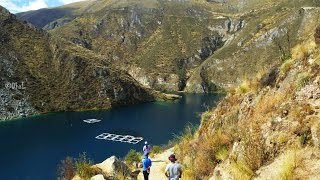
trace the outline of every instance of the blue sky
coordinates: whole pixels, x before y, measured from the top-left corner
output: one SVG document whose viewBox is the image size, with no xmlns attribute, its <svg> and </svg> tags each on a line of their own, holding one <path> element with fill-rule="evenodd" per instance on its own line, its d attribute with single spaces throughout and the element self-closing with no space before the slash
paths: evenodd
<svg viewBox="0 0 320 180">
<path fill-rule="evenodd" d="M 6 8 L 12 13 L 24 12 L 25 11 L 36 10 L 42 8 L 47 8 L 59 6 L 66 4 L 68 4 L 73 2 L 82 1 L 80 0 L 0 0 L 0 5 Z"/>
</svg>

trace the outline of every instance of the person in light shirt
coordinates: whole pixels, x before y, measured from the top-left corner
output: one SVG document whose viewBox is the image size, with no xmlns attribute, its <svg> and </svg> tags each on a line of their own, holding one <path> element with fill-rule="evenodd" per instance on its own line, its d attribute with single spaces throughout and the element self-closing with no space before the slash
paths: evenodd
<svg viewBox="0 0 320 180">
<path fill-rule="evenodd" d="M 145 145 L 143 147 L 143 151 L 144 155 L 149 156 L 151 149 L 151 145 L 147 143 L 149 142 L 145 141 Z"/>
<path fill-rule="evenodd" d="M 182 166 L 178 163 L 176 162 L 177 160 L 174 154 L 171 154 L 168 159 L 170 160 L 170 162 L 166 167 L 165 172 L 166 178 L 167 176 L 169 180 L 179 180 L 181 178 L 182 174 Z"/>
</svg>

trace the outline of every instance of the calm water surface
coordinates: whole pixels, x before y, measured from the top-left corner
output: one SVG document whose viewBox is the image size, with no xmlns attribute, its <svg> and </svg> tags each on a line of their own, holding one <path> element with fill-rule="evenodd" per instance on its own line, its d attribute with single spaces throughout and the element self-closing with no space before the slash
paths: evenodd
<svg viewBox="0 0 320 180">
<path fill-rule="evenodd" d="M 126 143 L 108 141 L 95 139 L 96 136 L 105 132 L 118 134 L 140 136 L 154 145 L 160 145 L 165 144 L 170 140 L 174 138 L 174 134 L 180 134 L 188 123 L 198 125 L 200 121 L 200 113 L 215 105 L 221 99 L 221 95 L 189 94 L 183 94 L 183 99 L 171 102 L 156 102 L 143 104 L 127 107 L 122 107 L 101 111 L 75 112 L 56 113 L 0 123 L 0 165 L 1 179 L 7 180 L 14 179 L 47 180 L 56 179 L 56 171 L 58 163 L 67 156 L 77 157 L 79 153 L 86 152 L 89 157 L 97 164 L 112 155 L 115 155 L 121 158 L 131 149 L 141 150 L 143 145 L 144 140 L 135 145 Z M 90 118 L 102 119 L 101 122 L 93 124 L 84 123 L 83 120 Z"/>
</svg>

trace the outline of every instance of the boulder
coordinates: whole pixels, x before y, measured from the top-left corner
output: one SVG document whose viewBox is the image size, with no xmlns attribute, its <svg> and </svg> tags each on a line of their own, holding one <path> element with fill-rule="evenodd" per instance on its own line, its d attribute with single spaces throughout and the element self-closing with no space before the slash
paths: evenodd
<svg viewBox="0 0 320 180">
<path fill-rule="evenodd" d="M 233 180 L 235 179 L 232 174 L 231 169 L 230 163 L 231 165 L 231 163 L 229 159 L 228 159 L 225 161 L 220 164 L 219 164 L 215 167 L 213 175 L 209 180 Z"/>
<path fill-rule="evenodd" d="M 76 175 L 71 179 L 74 180 L 85 180 L 79 176 L 80 175 Z"/>
<path fill-rule="evenodd" d="M 99 168 L 107 175 L 111 176 L 115 176 L 121 173 L 122 175 L 122 173 L 127 176 L 130 176 L 130 172 L 131 173 L 129 168 L 125 163 L 121 161 L 117 158 L 115 156 L 111 156 L 111 157 L 102 162 L 102 163 L 94 165 L 94 167 L 98 167 Z"/>
<path fill-rule="evenodd" d="M 92 179 L 89 180 L 105 180 L 104 176 L 101 174 L 97 174 L 99 175 L 96 175 L 90 178 Z"/>
</svg>

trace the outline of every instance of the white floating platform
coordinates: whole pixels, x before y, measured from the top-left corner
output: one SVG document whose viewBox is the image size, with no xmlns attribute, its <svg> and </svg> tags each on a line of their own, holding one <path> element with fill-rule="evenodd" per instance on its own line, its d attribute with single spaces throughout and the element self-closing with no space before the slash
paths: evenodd
<svg viewBox="0 0 320 180">
<path fill-rule="evenodd" d="M 143 140 L 143 138 L 141 137 L 136 137 L 129 135 L 120 135 L 107 133 L 103 133 L 101 134 L 97 136 L 96 135 L 96 139 L 107 140 L 112 141 L 116 141 L 124 143 L 127 143 L 136 144 Z"/>
<path fill-rule="evenodd" d="M 102 120 L 96 119 L 85 119 L 87 120 L 83 120 L 83 122 L 90 123 L 88 124 L 100 122 Z"/>
</svg>

